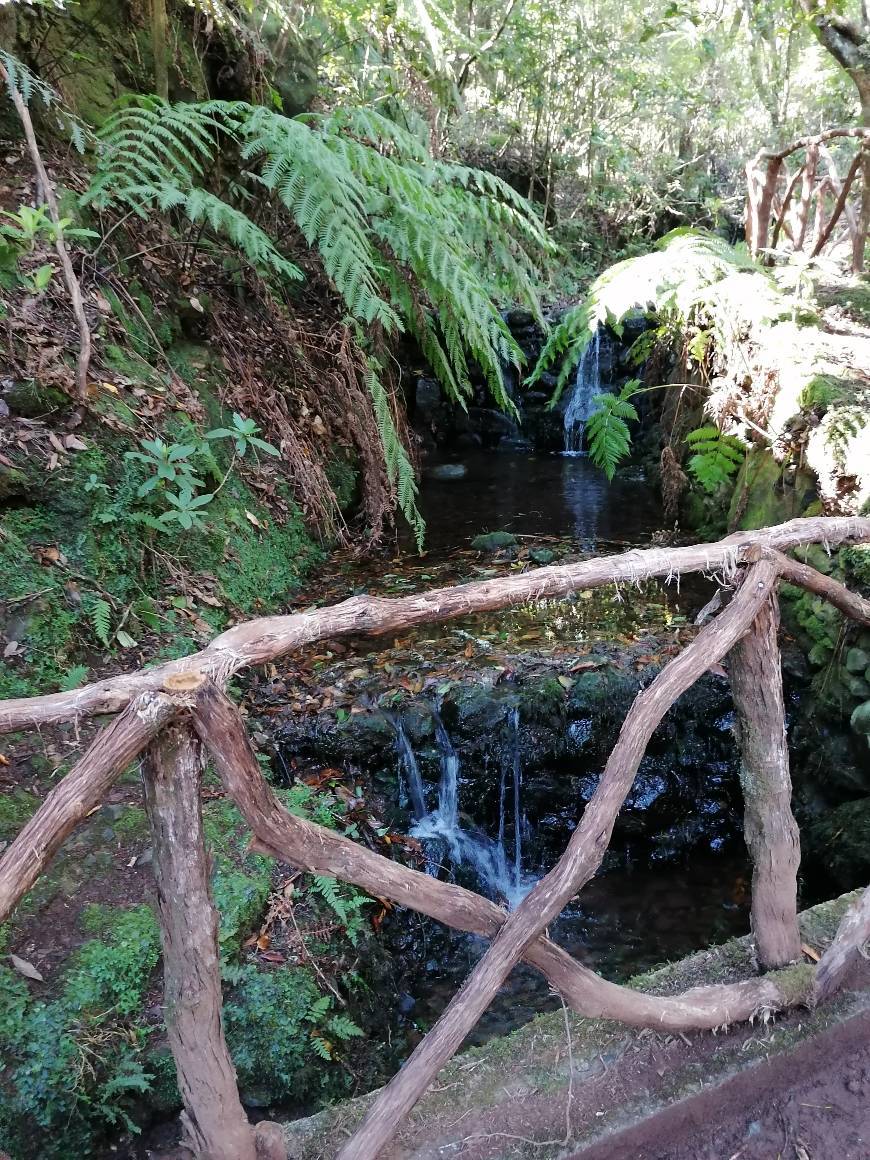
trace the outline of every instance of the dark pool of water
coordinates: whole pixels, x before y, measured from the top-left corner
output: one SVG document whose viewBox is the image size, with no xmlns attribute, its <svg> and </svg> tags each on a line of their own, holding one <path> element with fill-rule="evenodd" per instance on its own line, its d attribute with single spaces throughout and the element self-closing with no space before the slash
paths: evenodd
<svg viewBox="0 0 870 1160">
<path fill-rule="evenodd" d="M 718 853 L 698 851 L 675 864 L 618 869 L 599 875 L 585 887 L 579 899 L 550 928 L 550 936 L 586 965 L 611 980 L 619 981 L 749 931 L 749 865 L 744 852 L 734 848 Z M 488 945 L 486 940 L 458 933 L 446 933 L 423 917 L 406 915 L 400 919 L 410 927 L 419 966 L 415 973 L 407 976 L 406 1007 L 409 1019 L 424 1031 L 440 1014 Z M 467 1042 L 480 1045 L 496 1035 L 504 1034 L 542 1012 L 556 1008 L 560 1003 L 540 973 L 522 964 L 514 970 Z"/>
<path fill-rule="evenodd" d="M 628 467 L 619 471 L 612 482 L 586 458 L 472 451 L 456 462 L 465 467 L 467 473 L 460 479 L 442 480 L 432 477 L 434 462 L 426 465 L 420 492 L 420 507 L 427 524 L 426 547 L 433 550 L 456 547 L 482 532 L 505 530 L 524 536 L 557 536 L 576 541 L 579 546 L 590 550 L 605 542 L 642 542 L 662 526 L 662 511 L 658 490 L 638 468 Z"/>
</svg>

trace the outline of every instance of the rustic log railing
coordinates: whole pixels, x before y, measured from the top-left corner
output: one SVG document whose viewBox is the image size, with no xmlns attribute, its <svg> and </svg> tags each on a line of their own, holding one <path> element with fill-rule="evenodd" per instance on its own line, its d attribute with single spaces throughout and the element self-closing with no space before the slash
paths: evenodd
<svg viewBox="0 0 870 1160">
<path fill-rule="evenodd" d="M 863 270 L 866 224 L 850 201 L 859 198 L 860 175 L 870 149 L 870 128 L 834 128 L 797 140 L 779 150 L 760 150 L 747 165 L 746 241 L 752 256 L 765 255 L 787 239 L 791 251 L 807 253 L 809 257 L 817 257 L 838 238 L 838 230 L 845 226 L 843 236 L 848 238 L 854 273 Z M 833 142 L 855 139 L 857 147 L 842 178 L 830 147 Z M 788 168 L 797 156 L 802 157 L 793 175 Z"/>
<path fill-rule="evenodd" d="M 781 552 L 801 545 L 870 542 L 870 518 L 831 517 L 799 520 L 706 545 L 637 551 L 394 599 L 357 597 L 330 608 L 252 621 L 227 631 L 197 654 L 158 667 L 105 680 L 71 692 L 0 702 L 0 733 L 100 714 L 117 713 L 0 857 L 0 922 L 4 921 L 50 862 L 68 835 L 102 800 L 130 763 L 143 754 L 146 803 L 151 825 L 162 937 L 167 1029 L 183 1098 L 186 1142 L 196 1156 L 213 1160 L 279 1160 L 287 1154 L 274 1124 L 247 1124 L 222 1028 L 217 928 L 201 822 L 200 785 L 203 751 L 211 758 L 227 795 L 239 808 L 253 835 L 252 848 L 300 869 L 330 875 L 460 929 L 489 937 L 492 944 L 439 1020 L 396 1076 L 375 1099 L 359 1129 L 338 1154 L 340 1160 L 373 1160 L 485 1010 L 513 966 L 522 958 L 540 970 L 575 1012 L 658 1029 L 709 1029 L 826 998 L 836 991 L 870 938 L 870 887 L 845 917 L 819 964 L 779 973 L 800 959 L 796 884 L 800 842 L 792 811 L 779 653 L 777 587 L 782 579 L 810 590 L 862 624 L 870 625 L 870 602 Z M 712 573 L 732 595 L 725 607 L 634 701 L 598 785 L 562 857 L 511 914 L 472 892 L 416 871 L 285 810 L 265 780 L 249 742 L 243 717 L 222 689 L 232 674 L 322 639 L 380 633 L 598 586 L 694 572 Z M 645 994 L 606 981 L 546 938 L 546 927 L 600 867 L 615 823 L 653 732 L 681 693 L 728 655 L 740 747 L 746 840 L 753 863 L 752 924 L 762 976 L 733 984 L 697 987 L 669 998 Z"/>
</svg>

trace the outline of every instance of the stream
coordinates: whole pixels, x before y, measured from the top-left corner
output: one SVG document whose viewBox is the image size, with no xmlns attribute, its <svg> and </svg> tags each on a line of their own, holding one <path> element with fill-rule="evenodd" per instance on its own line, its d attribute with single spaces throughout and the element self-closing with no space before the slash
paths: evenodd
<svg viewBox="0 0 870 1160">
<path fill-rule="evenodd" d="M 411 677 L 403 682 L 413 695 L 387 698 L 362 676 L 384 666 L 383 645 L 362 641 L 340 660 L 340 673 L 352 672 L 358 701 L 345 725 L 312 734 L 290 721 L 283 739 L 288 756 L 349 768 L 387 797 L 392 826 L 420 845 L 419 868 L 483 893 L 508 908 L 514 907 L 560 856 L 588 801 L 632 698 L 683 639 L 712 588 L 701 578 L 680 588 L 652 585 L 622 595 L 603 590 L 587 597 L 411 630 L 388 655 Z M 657 731 L 620 818 L 602 870 L 549 930 L 553 938 L 606 977 L 619 980 L 748 930 L 749 870 L 742 839 L 736 753 L 727 680 L 709 675 L 684 697 Z M 427 552 L 422 563 L 391 561 L 390 570 L 351 591 L 397 591 L 422 567 L 420 586 L 435 586 L 461 549 L 459 579 L 525 565 L 529 545 L 547 544 L 560 560 L 647 546 L 662 523 L 656 491 L 637 467 L 622 469 L 611 485 L 584 455 L 475 451 L 450 459 L 447 477 L 429 467 L 420 492 L 427 528 Z M 410 1044 L 436 1019 L 486 945 L 484 940 L 451 931 L 410 911 L 394 910 L 381 930 L 399 965 L 401 1021 Z M 470 1039 L 477 1043 L 507 1031 L 557 1003 L 540 974 L 518 967 Z M 472 537 L 492 531 L 510 531 L 517 540 L 488 559 L 466 551 Z M 344 688 L 352 683 L 326 670 L 320 680 Z"/>
</svg>

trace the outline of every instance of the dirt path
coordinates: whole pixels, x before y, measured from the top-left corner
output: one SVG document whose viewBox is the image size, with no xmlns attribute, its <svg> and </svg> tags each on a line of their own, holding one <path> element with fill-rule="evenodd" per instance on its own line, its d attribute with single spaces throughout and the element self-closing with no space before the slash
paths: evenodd
<svg viewBox="0 0 870 1160">
<path fill-rule="evenodd" d="M 792 1051 L 738 1075 L 718 1087 L 681 1102 L 603 1144 L 571 1154 L 578 1160 L 729 1160 L 866 1160 L 870 1155 L 870 1013 L 863 1014 L 820 1035 Z"/>
</svg>

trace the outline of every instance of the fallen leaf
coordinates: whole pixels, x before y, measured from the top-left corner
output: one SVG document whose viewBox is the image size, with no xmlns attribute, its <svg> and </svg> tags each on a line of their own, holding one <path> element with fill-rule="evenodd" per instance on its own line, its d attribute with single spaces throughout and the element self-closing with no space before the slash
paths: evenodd
<svg viewBox="0 0 870 1160">
<path fill-rule="evenodd" d="M 18 640 L 10 640 L 5 647 L 3 653 L 3 658 L 8 658 L 14 656 L 19 650 L 20 646 Z"/>
<path fill-rule="evenodd" d="M 253 514 L 249 511 L 245 509 L 245 515 L 251 524 L 258 528 L 262 528 L 263 526 L 262 522 Z"/>
<path fill-rule="evenodd" d="M 74 435 L 67 435 L 64 439 L 64 444 L 67 449 L 87 451 L 88 446 L 85 442 Z"/>
<path fill-rule="evenodd" d="M 814 962 L 819 963 L 821 955 L 813 948 L 805 943 L 801 943 L 801 949 L 804 954 Z"/>
<path fill-rule="evenodd" d="M 43 975 L 29 962 L 19 957 L 14 954 L 10 954 L 10 959 L 16 971 L 23 976 L 29 979 L 41 982 L 44 981 Z"/>
</svg>

